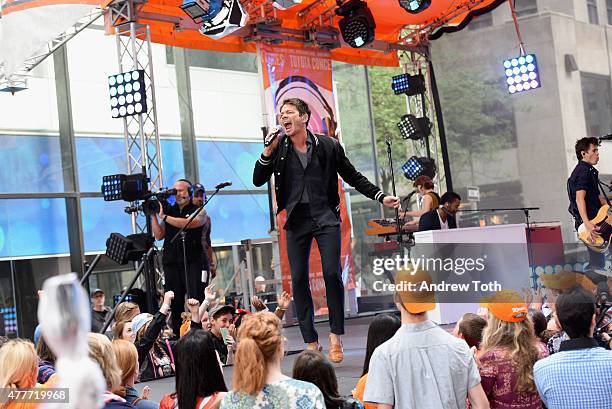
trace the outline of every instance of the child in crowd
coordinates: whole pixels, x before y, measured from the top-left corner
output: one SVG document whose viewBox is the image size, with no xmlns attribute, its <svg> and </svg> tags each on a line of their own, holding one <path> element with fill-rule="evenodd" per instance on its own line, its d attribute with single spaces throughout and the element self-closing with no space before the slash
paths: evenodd
<svg viewBox="0 0 612 409">
<path fill-rule="evenodd" d="M 304 350 L 297 358 L 294 364 L 292 375 L 294 379 L 312 383 L 320 389 L 324 397 L 326 409 L 364 409 L 362 402 L 353 398 L 345 398 L 341 397 L 338 391 L 338 383 L 334 368 L 330 362 L 321 352 L 312 350 Z"/>
</svg>

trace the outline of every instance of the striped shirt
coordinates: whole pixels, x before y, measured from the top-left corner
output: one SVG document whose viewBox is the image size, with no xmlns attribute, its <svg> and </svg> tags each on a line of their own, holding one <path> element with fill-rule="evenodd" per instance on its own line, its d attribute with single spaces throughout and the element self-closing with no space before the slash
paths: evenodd
<svg viewBox="0 0 612 409">
<path fill-rule="evenodd" d="M 580 338 L 562 341 L 559 352 L 535 363 L 534 368 L 534 376 L 537 389 L 542 400 L 548 409 L 599 409 L 612 408 L 612 351 L 598 347 L 596 341 L 591 338 Z"/>
</svg>

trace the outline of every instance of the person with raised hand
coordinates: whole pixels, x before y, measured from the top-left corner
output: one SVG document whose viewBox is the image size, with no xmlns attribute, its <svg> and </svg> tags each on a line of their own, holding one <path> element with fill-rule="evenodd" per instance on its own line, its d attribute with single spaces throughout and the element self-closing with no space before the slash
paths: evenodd
<svg viewBox="0 0 612 409">
<path fill-rule="evenodd" d="M 141 379 L 145 380 L 174 375 L 175 369 L 174 354 L 173 349 L 177 339 L 162 338 L 162 333 L 174 294 L 170 291 L 165 293 L 164 298 L 164 302 L 162 306 L 155 316 L 144 313 L 137 316 L 132 320 L 133 329 L 136 334 L 136 346 L 138 351 Z M 188 299 L 187 305 L 192 314 L 191 328 L 197 328 L 201 329 L 201 324 L 199 318 L 199 302 L 195 299 Z"/>
</svg>

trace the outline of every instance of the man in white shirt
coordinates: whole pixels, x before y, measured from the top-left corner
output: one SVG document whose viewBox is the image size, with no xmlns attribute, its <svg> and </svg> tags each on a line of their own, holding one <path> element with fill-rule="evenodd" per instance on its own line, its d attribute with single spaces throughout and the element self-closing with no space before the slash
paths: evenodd
<svg viewBox="0 0 612 409">
<path fill-rule="evenodd" d="M 427 312 L 435 308 L 434 292 L 424 291 L 406 291 L 395 293 L 396 306 L 400 310 L 402 326 L 391 339 L 376 348 L 371 358 L 364 396 L 364 401 L 378 404 L 377 409 L 465 409 L 468 398 L 473 409 L 489 408 L 489 403 L 481 385 L 479 372 L 472 353 L 465 341 L 451 335 L 428 319 Z M 419 270 L 412 276 L 410 271 L 402 270 L 397 273 L 395 283 L 415 283 L 417 288 L 425 281 L 431 284 L 431 278 L 427 272 Z"/>
</svg>

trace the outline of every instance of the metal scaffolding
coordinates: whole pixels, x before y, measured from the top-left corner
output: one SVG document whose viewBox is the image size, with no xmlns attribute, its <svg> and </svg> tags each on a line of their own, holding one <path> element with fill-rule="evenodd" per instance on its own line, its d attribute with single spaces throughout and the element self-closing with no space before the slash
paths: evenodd
<svg viewBox="0 0 612 409">
<path fill-rule="evenodd" d="M 135 70 L 143 70 L 145 78 L 145 92 L 147 100 L 147 112 L 140 114 L 123 118 L 127 165 L 128 174 L 145 172 L 151 181 L 149 187 L 152 192 L 159 191 L 163 186 L 163 175 L 162 158 L 157 118 L 151 44 L 150 26 L 136 22 L 138 13 L 145 1 L 139 0 L 115 0 L 107 7 L 105 17 L 107 22 L 115 28 L 119 72 L 123 72 Z M 144 277 L 147 290 L 149 294 L 148 301 L 151 309 L 155 302 L 153 295 L 154 288 L 160 288 L 163 281 L 163 273 L 159 267 L 160 263 L 154 261 L 156 257 L 152 255 L 146 263 Z M 144 220 L 138 218 L 136 213 L 132 213 L 132 227 L 134 233 L 151 233 L 150 222 L 148 215 Z"/>
<path fill-rule="evenodd" d="M 124 72 L 134 70 L 144 70 L 147 102 L 147 112 L 139 115 L 123 117 L 128 175 L 145 171 L 150 179 L 150 191 L 160 190 L 163 186 L 163 177 L 162 160 L 157 118 L 152 58 L 150 34 L 150 29 L 148 25 L 135 22 L 138 9 L 143 3 L 130 0 L 119 0 L 111 3 L 107 10 L 107 20 L 115 26 L 119 72 Z M 137 233 L 146 232 L 146 224 L 133 215 L 132 221 L 133 231 Z"/>
</svg>

